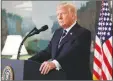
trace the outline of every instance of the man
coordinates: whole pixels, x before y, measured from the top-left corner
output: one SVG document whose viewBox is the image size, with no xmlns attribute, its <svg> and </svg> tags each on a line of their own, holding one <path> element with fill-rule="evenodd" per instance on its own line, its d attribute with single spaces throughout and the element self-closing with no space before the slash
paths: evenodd
<svg viewBox="0 0 113 81">
<path fill-rule="evenodd" d="M 86 29 L 81 27 L 77 22 L 77 11 L 74 5 L 67 3 L 63 3 L 59 5 L 58 4 L 57 11 L 57 17 L 59 24 L 61 27 L 57 30 L 55 32 L 47 48 L 44 50 L 40 52 L 36 55 L 30 58 L 29 60 L 32 60 L 37 61 L 42 63 L 39 70 L 40 70 L 41 74 L 47 74 L 52 70 L 54 69 L 59 70 L 61 69 L 66 72 L 67 79 L 74 80 L 82 80 L 87 79 L 85 80 L 91 79 L 91 75 L 89 65 L 90 52 L 91 36 L 91 32 Z M 52 61 L 47 61 L 50 59 L 52 59 Z"/>
</svg>

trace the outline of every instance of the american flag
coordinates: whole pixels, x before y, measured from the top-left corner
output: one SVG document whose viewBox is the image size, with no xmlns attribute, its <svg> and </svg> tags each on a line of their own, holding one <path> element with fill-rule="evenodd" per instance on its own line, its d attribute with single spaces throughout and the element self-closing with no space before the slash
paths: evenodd
<svg viewBox="0 0 113 81">
<path fill-rule="evenodd" d="M 102 0 L 102 4 L 100 12 L 98 25 L 96 33 L 95 41 L 94 54 L 93 70 L 93 80 L 112 80 L 113 73 L 112 75 L 113 68 L 112 65 L 113 55 L 112 50 L 113 52 L 112 39 L 112 33 L 113 31 L 112 26 L 113 28 L 112 22 L 112 18 L 110 12 L 109 6 L 108 4 L 108 0 Z"/>
</svg>

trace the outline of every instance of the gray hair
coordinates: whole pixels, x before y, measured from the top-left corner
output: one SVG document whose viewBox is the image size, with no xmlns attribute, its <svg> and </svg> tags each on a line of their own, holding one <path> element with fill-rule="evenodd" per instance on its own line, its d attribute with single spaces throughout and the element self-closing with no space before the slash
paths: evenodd
<svg viewBox="0 0 113 81">
<path fill-rule="evenodd" d="M 75 13 L 77 16 L 77 10 L 74 4 L 65 2 L 61 3 L 56 7 L 64 6 L 62 7 L 66 7 L 70 10 L 68 11 Z"/>
</svg>

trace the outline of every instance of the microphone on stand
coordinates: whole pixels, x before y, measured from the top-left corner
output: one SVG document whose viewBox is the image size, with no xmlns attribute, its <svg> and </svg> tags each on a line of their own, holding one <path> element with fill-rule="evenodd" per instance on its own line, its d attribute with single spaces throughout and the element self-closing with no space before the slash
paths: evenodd
<svg viewBox="0 0 113 81">
<path fill-rule="evenodd" d="M 39 33 L 48 29 L 48 27 L 49 26 L 45 25 L 43 26 L 39 29 L 38 30 L 35 26 L 34 31 L 33 33 L 32 31 L 30 35 L 29 33 L 29 37 L 35 35 L 35 34 L 39 34 Z"/>
<path fill-rule="evenodd" d="M 39 29 L 38 29 L 35 27 L 25 36 L 20 45 L 19 48 L 17 56 L 18 61 L 19 60 L 21 48 L 24 42 L 27 38 L 36 34 L 40 34 L 39 33 L 48 29 L 48 27 L 49 26 L 45 25 L 43 26 Z"/>
</svg>

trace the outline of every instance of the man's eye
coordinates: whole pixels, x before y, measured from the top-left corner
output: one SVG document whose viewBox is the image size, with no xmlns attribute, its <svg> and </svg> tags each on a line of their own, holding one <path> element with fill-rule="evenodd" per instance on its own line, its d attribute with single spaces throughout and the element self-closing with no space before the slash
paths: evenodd
<svg viewBox="0 0 113 81">
<path fill-rule="evenodd" d="M 68 13 L 61 13 L 65 15 Z"/>
</svg>

